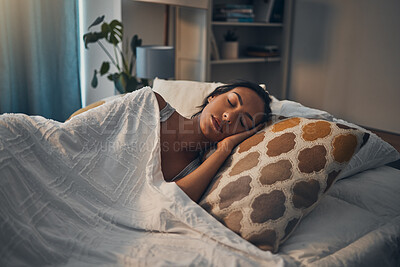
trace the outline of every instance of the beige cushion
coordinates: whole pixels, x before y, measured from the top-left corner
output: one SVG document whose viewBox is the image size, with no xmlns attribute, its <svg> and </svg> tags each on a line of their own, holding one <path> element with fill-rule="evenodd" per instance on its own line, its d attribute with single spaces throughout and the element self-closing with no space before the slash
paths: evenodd
<svg viewBox="0 0 400 267">
<path fill-rule="evenodd" d="M 217 87 L 223 85 L 223 83 L 202 82 L 194 81 L 190 81 L 180 80 L 176 81 L 172 80 L 165 80 L 156 78 L 153 83 L 153 90 L 161 95 L 170 105 L 176 109 L 178 113 L 187 118 L 189 118 L 194 114 L 199 111 L 198 106 L 202 105 L 203 100 Z"/>
<path fill-rule="evenodd" d="M 118 98 L 124 96 L 123 94 L 119 94 L 117 95 L 111 96 L 98 101 L 90 104 L 89 105 L 78 110 L 73 113 L 66 121 L 67 121 L 76 116 L 89 110 L 93 109 L 106 103 L 109 102 L 113 101 Z"/>
<path fill-rule="evenodd" d="M 70 120 L 71 118 L 76 116 L 87 111 L 88 110 L 89 110 L 104 104 L 105 102 L 104 100 L 100 100 L 78 110 L 73 113 L 66 121 Z"/>
<path fill-rule="evenodd" d="M 367 139 L 368 135 L 361 131 L 344 125 L 321 120 L 314 120 L 296 117 L 277 122 L 244 141 L 237 147 L 226 161 L 219 171 L 201 200 L 200 205 L 229 228 L 261 249 L 277 252 L 280 243 L 287 239 L 290 234 L 305 214 L 312 210 L 335 180 L 340 172 L 347 164 L 353 155 Z"/>
</svg>

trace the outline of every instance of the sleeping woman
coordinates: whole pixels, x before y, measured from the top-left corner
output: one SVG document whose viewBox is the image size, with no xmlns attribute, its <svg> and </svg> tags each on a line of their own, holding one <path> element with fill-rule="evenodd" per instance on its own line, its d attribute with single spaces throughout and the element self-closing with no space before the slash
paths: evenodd
<svg viewBox="0 0 400 267">
<path fill-rule="evenodd" d="M 185 118 L 175 111 L 159 94 L 155 93 L 160 110 L 161 124 L 161 164 L 162 172 L 166 181 L 173 181 L 194 201 L 198 202 L 203 193 L 219 168 L 229 155 L 235 146 L 261 129 L 269 117 L 271 111 L 270 106 L 271 99 L 266 91 L 258 85 L 250 82 L 240 82 L 232 84 L 224 85 L 217 88 L 205 98 L 201 110 L 190 119 Z M 202 163 L 201 161 L 201 152 L 216 144 L 216 151 Z"/>
</svg>

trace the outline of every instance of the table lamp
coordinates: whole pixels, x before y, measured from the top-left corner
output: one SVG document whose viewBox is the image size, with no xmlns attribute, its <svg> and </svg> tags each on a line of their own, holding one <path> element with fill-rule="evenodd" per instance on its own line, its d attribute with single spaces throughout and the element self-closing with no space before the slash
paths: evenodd
<svg viewBox="0 0 400 267">
<path fill-rule="evenodd" d="M 150 45 L 144 45 L 136 48 L 136 73 L 137 77 L 147 79 L 153 79 L 157 77 L 163 79 L 173 78 L 175 71 L 175 52 L 174 47 L 170 46 Z"/>
</svg>

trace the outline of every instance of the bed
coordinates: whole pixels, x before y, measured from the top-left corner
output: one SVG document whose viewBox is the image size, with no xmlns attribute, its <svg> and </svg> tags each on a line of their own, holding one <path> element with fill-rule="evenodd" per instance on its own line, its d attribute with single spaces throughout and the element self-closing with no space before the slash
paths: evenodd
<svg viewBox="0 0 400 267">
<path fill-rule="evenodd" d="M 157 104 L 149 89 L 139 94 L 112 97 L 94 105 L 92 109 L 77 112 L 64 124 L 37 117 L 2 115 L 0 122 L 1 135 L 0 144 L 0 266 L 45 265 L 90 266 L 96 265 L 111 266 L 400 266 L 400 170 L 386 165 L 399 159 L 399 153 L 390 145 L 372 133 L 360 128 L 371 136 L 340 173 L 337 180 L 279 247 L 277 253 L 261 250 L 227 227 L 198 204 L 194 203 L 173 183 L 164 182 L 160 171 L 157 144 Z M 190 116 L 201 101 L 218 83 L 156 80 L 152 87 L 184 116 Z M 274 115 L 287 118 L 297 117 L 322 120 L 359 129 L 357 125 L 335 118 L 327 112 L 306 107 L 299 103 L 273 98 L 272 108 Z M 135 135 L 145 136 L 145 140 L 135 141 Z M 130 113 L 137 113 L 141 119 L 132 118 Z M 131 148 L 123 144 L 131 142 L 137 145 Z M 134 158 L 136 164 L 132 164 L 126 158 Z"/>
</svg>

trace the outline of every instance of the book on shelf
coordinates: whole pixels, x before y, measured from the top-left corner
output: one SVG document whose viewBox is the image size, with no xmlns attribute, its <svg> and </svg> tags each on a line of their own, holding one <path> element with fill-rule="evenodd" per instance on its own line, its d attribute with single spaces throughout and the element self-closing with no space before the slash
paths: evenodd
<svg viewBox="0 0 400 267">
<path fill-rule="evenodd" d="M 258 22 L 275 23 L 281 23 L 283 22 L 284 0 L 254 0 L 254 20 Z"/>
<path fill-rule="evenodd" d="M 275 0 L 274 3 L 270 16 L 269 22 L 272 23 L 281 23 L 283 22 L 284 4 L 284 0 Z"/>
<path fill-rule="evenodd" d="M 216 14 L 215 13 L 214 18 L 252 18 L 255 16 L 251 13 L 241 13 L 231 12 L 229 13 L 222 13 Z"/>
<path fill-rule="evenodd" d="M 223 21 L 230 22 L 254 22 L 254 19 L 252 18 L 228 18 Z"/>
<path fill-rule="evenodd" d="M 246 53 L 248 56 L 255 57 L 278 57 L 279 55 L 279 50 L 278 46 L 274 45 L 251 45 L 246 48 Z"/>
<path fill-rule="evenodd" d="M 223 13 L 221 14 L 228 13 L 238 13 L 249 14 L 253 14 L 253 10 L 252 8 L 246 9 L 237 9 L 221 8 L 217 8 L 213 10 L 215 11 L 213 12 L 218 13 Z"/>
<path fill-rule="evenodd" d="M 253 7 L 252 5 L 230 4 L 218 4 L 213 6 L 213 20 L 216 21 L 242 22 L 253 22 L 254 20 L 254 16 Z"/>
</svg>

